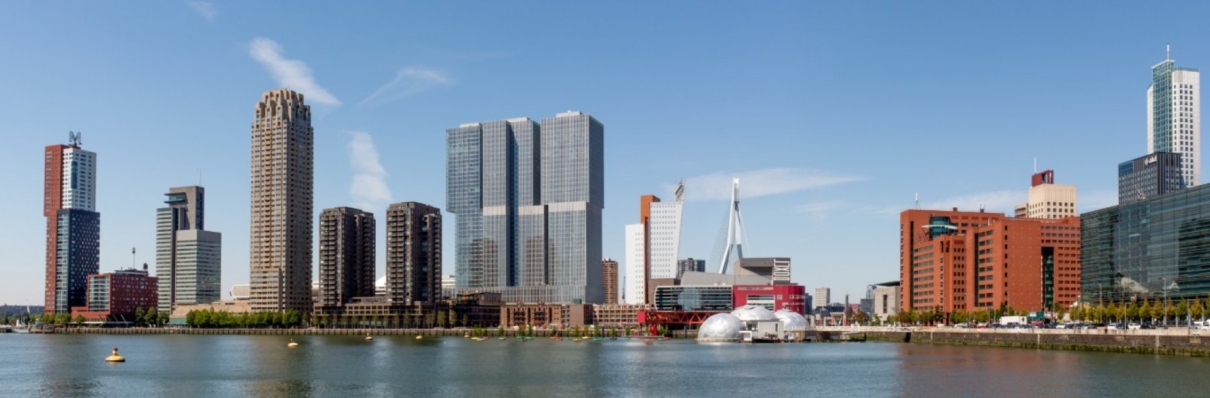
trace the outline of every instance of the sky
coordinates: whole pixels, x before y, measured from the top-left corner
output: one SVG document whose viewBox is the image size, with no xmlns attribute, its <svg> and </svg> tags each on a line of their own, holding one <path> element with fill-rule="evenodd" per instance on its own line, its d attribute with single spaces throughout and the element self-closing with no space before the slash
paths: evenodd
<svg viewBox="0 0 1210 398">
<path fill-rule="evenodd" d="M 350 205 L 374 212 L 381 221 L 388 203 L 413 200 L 444 208 L 445 130 L 462 124 L 525 116 L 537 120 L 573 109 L 591 114 L 605 125 L 604 256 L 622 260 L 624 225 L 638 222 L 639 196 L 648 193 L 670 199 L 678 179 L 687 182 L 680 257 L 711 258 L 727 216 L 730 179 L 740 177 L 746 256 L 791 256 L 793 280 L 809 288 L 831 287 L 834 301 L 848 293 L 856 303 L 867 285 L 898 278 L 898 213 L 919 203 L 922 208 L 1006 211 L 1024 200 L 1033 169 L 1055 169 L 1057 183 L 1078 185 L 1080 213 L 1116 204 L 1116 164 L 1146 154 L 1145 97 L 1151 66 L 1163 60 L 1168 42 L 1178 67 L 1210 67 L 1208 3 L 1167 5 L 1178 12 L 1159 12 L 1146 3 L 1101 4 L 1024 2 L 598 2 L 311 2 L 129 1 L 10 3 L 0 15 L 0 266 L 0 304 L 40 304 L 43 293 L 45 220 L 41 213 L 43 146 L 66 143 L 69 130 L 83 132 L 83 147 L 98 154 L 97 208 L 101 215 L 101 271 L 154 262 L 155 213 L 169 187 L 201 184 L 207 189 L 206 228 L 223 233 L 223 289 L 248 281 L 250 126 L 261 93 L 284 86 L 301 92 L 312 107 L 315 145 L 315 210 Z M 453 273 L 453 214 L 445 213 L 444 268 Z"/>
</svg>

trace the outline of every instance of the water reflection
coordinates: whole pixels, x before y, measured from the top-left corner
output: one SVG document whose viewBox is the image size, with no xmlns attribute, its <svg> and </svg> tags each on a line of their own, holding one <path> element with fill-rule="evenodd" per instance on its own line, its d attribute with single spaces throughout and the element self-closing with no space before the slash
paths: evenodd
<svg viewBox="0 0 1210 398">
<path fill-rule="evenodd" d="M 407 336 L 382 336 L 369 343 L 361 336 L 295 336 L 301 347 L 288 349 L 286 336 L 0 336 L 0 350 L 7 360 L 0 363 L 0 396 L 258 396 L 341 397 L 356 396 L 702 396 L 735 395 L 786 396 L 1188 396 L 1201 389 L 1200 371 L 1209 363 L 1207 359 L 1140 355 L 889 343 L 702 345 L 687 341 L 658 342 L 648 345 L 635 340 L 589 342 L 493 340 L 478 342 L 460 338 L 413 339 Z M 102 360 L 114 346 L 119 346 L 129 362 L 112 366 Z"/>
</svg>

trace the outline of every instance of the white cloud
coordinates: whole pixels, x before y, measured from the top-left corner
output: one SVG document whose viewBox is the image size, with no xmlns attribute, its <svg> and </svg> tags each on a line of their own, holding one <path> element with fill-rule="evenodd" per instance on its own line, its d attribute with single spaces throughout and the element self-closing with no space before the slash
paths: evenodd
<svg viewBox="0 0 1210 398">
<path fill-rule="evenodd" d="M 827 218 L 828 214 L 837 209 L 844 206 L 844 203 L 840 201 L 829 201 L 827 202 L 821 202 L 809 203 L 801 205 L 797 208 L 798 212 L 820 219 Z"/>
<path fill-rule="evenodd" d="M 340 101 L 316 82 L 309 67 L 302 61 L 284 58 L 281 46 L 272 40 L 265 38 L 254 38 L 250 44 L 249 53 L 252 58 L 262 64 L 270 73 L 279 85 L 298 91 L 305 95 L 308 100 L 319 103 L 330 105 L 341 105 Z"/>
<path fill-rule="evenodd" d="M 387 102 L 408 97 L 436 87 L 452 85 L 456 82 L 448 75 L 435 70 L 413 67 L 409 67 L 399 71 L 394 79 L 379 88 L 359 104 L 363 104 L 378 102 Z"/>
<path fill-rule="evenodd" d="M 349 132 L 350 140 L 347 147 L 351 166 L 355 174 L 349 192 L 355 206 L 366 211 L 375 212 L 383 209 L 388 205 L 392 198 L 391 192 L 385 181 L 387 173 L 379 161 L 379 155 L 371 136 L 364 132 Z"/>
<path fill-rule="evenodd" d="M 187 3 L 195 12 L 208 21 L 212 21 L 216 19 L 219 13 L 217 7 L 212 3 L 205 1 L 191 1 Z"/>
<path fill-rule="evenodd" d="M 827 172 L 792 168 L 771 168 L 737 173 L 717 173 L 689 178 L 685 180 L 686 188 L 685 198 L 691 200 L 730 200 L 733 178 L 739 178 L 740 200 L 769 195 L 819 188 L 839 184 L 864 180 L 864 177 L 838 175 Z M 675 189 L 675 183 L 668 186 L 670 190 Z"/>
<path fill-rule="evenodd" d="M 1027 198 L 1024 192 L 1019 190 L 1001 190 L 946 198 L 935 201 L 925 201 L 920 204 L 920 209 L 947 210 L 956 207 L 961 211 L 976 211 L 981 208 L 989 212 L 1012 214 L 1014 205 L 1025 203 Z M 896 214 L 910 207 L 904 207 L 894 210 Z"/>
</svg>

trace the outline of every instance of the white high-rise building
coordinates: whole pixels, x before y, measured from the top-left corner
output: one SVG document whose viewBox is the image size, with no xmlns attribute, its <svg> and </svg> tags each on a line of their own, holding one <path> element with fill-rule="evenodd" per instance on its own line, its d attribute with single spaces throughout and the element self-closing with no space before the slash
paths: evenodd
<svg viewBox="0 0 1210 398">
<path fill-rule="evenodd" d="M 1163 152 L 1181 153 L 1181 173 L 1186 187 L 1192 187 L 1200 184 L 1200 71 L 1192 68 L 1176 67 L 1170 56 L 1162 62 L 1152 67 L 1152 82 L 1147 91 L 1147 126 L 1148 153 Z"/>
<path fill-rule="evenodd" d="M 96 153 L 81 149 L 77 146 L 65 146 L 62 151 L 61 166 L 61 208 L 91 211 L 96 211 Z"/>
<path fill-rule="evenodd" d="M 644 247 L 645 237 L 643 224 L 631 224 L 625 226 L 625 263 L 624 304 L 644 304 L 647 279 L 645 265 L 645 252 Z"/>
<path fill-rule="evenodd" d="M 663 279 L 676 278 L 680 275 L 677 273 L 683 202 L 679 199 L 675 202 L 655 202 L 650 204 L 651 211 L 649 248 L 650 258 L 650 278 L 655 279 Z"/>
<path fill-rule="evenodd" d="M 812 304 L 813 308 L 818 308 L 825 307 L 829 304 L 831 300 L 830 293 L 830 288 L 825 287 L 815 288 L 815 293 L 813 297 L 813 302 Z"/>
</svg>

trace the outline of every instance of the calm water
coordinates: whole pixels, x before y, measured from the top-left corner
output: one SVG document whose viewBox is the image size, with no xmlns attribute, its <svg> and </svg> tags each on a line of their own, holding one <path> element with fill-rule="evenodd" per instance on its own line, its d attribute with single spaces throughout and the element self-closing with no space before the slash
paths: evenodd
<svg viewBox="0 0 1210 398">
<path fill-rule="evenodd" d="M 271 336 L 52 336 L 0 334 L 0 396 L 300 396 L 494 396 L 557 397 L 636 396 L 671 397 L 696 396 L 832 397 L 1037 396 L 1094 397 L 1210 396 L 1210 384 L 1206 383 L 1210 360 L 1179 357 L 882 343 L 727 345 L 700 345 L 687 340 L 646 344 L 635 341 L 572 342 L 497 340 L 478 342 L 456 338 L 416 340 L 403 337 L 378 337 L 370 343 L 359 337 L 300 337 L 301 348 L 286 349 L 288 338 Z M 110 366 L 102 361 L 116 345 L 129 362 Z"/>
</svg>

